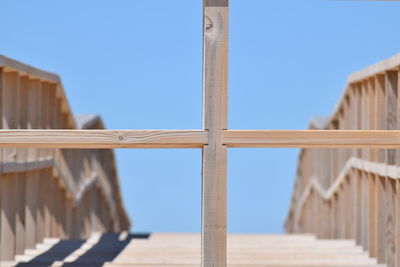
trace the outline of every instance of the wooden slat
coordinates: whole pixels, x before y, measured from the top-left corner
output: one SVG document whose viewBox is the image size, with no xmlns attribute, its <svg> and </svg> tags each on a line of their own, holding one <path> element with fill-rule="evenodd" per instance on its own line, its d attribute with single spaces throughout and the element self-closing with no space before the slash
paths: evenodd
<svg viewBox="0 0 400 267">
<path fill-rule="evenodd" d="M 37 237 L 37 230 L 38 202 L 38 172 L 39 171 L 35 170 L 27 173 L 26 182 L 26 207 L 25 211 L 26 227 L 26 248 L 34 248 L 36 243 Z M 29 84 L 27 94 L 27 107 L 25 111 L 27 114 L 27 128 L 32 129 L 37 128 L 38 109 L 36 100 L 37 96 L 37 92 L 39 89 L 39 80 L 35 79 L 29 79 Z M 28 149 L 27 153 L 27 157 L 28 161 L 36 162 L 39 158 L 37 149 Z"/>
<path fill-rule="evenodd" d="M 208 144 L 204 146 L 203 151 L 202 180 L 202 266 L 227 266 L 226 215 L 226 196 L 227 149 L 222 143 L 221 130 L 227 129 L 227 114 L 228 68 L 228 0 L 204 0 L 203 30 L 203 129 L 209 132 Z"/>
<path fill-rule="evenodd" d="M 200 148 L 207 143 L 208 131 L 196 130 L 29 130 L 0 130 L 0 147 L 46 148 Z"/>
<path fill-rule="evenodd" d="M 376 257 L 376 256 L 377 224 L 376 198 L 376 177 L 373 173 L 368 173 L 368 205 L 369 209 L 368 216 L 369 214 L 368 233 L 368 249 L 370 257 Z M 375 78 L 373 77 L 368 80 L 368 92 L 369 126 L 369 130 L 377 129 L 376 116 L 376 99 Z M 368 158 L 369 161 L 376 161 L 377 150 L 369 149 L 369 153 Z"/>
<path fill-rule="evenodd" d="M 46 183 L 45 178 L 45 173 L 43 169 L 42 169 L 37 172 L 37 191 L 38 207 L 37 211 L 36 239 L 36 243 L 42 242 L 45 237 L 45 230 L 47 226 L 45 224 L 45 195 L 47 195 L 46 189 L 44 188 Z M 39 81 L 33 93 L 35 95 L 33 99 L 28 99 L 35 102 L 32 103 L 36 106 L 35 108 L 35 112 L 37 115 L 34 126 L 35 129 L 43 129 L 45 117 L 43 113 L 45 103 L 43 98 L 44 92 L 45 83 L 40 80 Z M 45 156 L 45 149 L 41 148 L 37 150 L 38 155 L 36 155 L 39 159 Z"/>
<path fill-rule="evenodd" d="M 18 228 L 22 227 L 22 221 L 17 221 L 17 197 L 16 187 L 17 183 L 16 179 L 17 177 L 16 173 L 10 173 L 2 175 L 1 198 L 2 207 L 1 208 L 1 231 L 0 235 L 2 239 L 1 256 L 0 256 L 2 260 L 12 260 L 15 254 L 16 248 L 16 228 L 18 223 Z M 4 72 L 2 91 L 2 101 L 1 105 L 2 113 L 2 128 L 14 129 L 18 127 L 18 101 L 19 77 L 17 72 Z M 10 148 L 2 150 L 3 156 L 3 163 L 16 164 L 16 157 L 17 150 L 14 148 Z"/>
<path fill-rule="evenodd" d="M 400 266 L 400 182 L 396 180 L 396 184 L 395 207 L 395 222 L 396 220 L 395 227 L 395 242 L 396 252 L 395 257 L 396 255 L 395 264 L 396 266 Z M 399 98 L 400 92 L 400 69 L 397 69 L 397 96 L 398 94 L 397 103 L 397 126 L 399 130 L 400 128 L 400 96 Z M 400 164 L 400 152 L 398 149 L 397 151 L 397 166 L 399 166 Z M 398 170 L 398 175 L 400 174 Z"/>
<path fill-rule="evenodd" d="M 16 207 L 17 205 L 16 230 L 16 254 L 23 254 L 25 250 L 25 238 L 26 234 L 25 219 L 25 208 L 26 202 L 25 198 L 26 182 L 26 175 L 23 171 L 16 174 L 17 178 L 16 180 L 17 200 Z M 27 105 L 27 95 L 28 83 L 29 81 L 27 76 L 20 76 L 19 79 L 18 97 L 17 101 L 16 112 L 18 116 L 17 126 L 20 130 L 26 128 L 26 114 L 25 110 Z M 14 165 L 21 165 L 25 167 L 26 165 L 27 156 L 26 149 L 17 149 L 16 160 L 17 161 Z"/>
<path fill-rule="evenodd" d="M 386 230 L 385 228 L 386 242 L 386 259 L 385 263 L 389 266 L 395 266 L 395 255 L 396 251 L 395 240 L 395 202 L 396 186 L 394 181 L 386 177 L 385 193 L 386 205 Z M 385 105 L 386 117 L 386 130 L 393 130 L 398 129 L 397 114 L 398 110 L 397 103 L 398 92 L 397 91 L 397 71 L 387 71 L 385 74 L 385 97 L 386 101 Z M 393 165 L 397 164 L 396 154 L 396 150 L 388 149 L 386 152 L 386 163 L 389 165 Z"/>
<path fill-rule="evenodd" d="M 366 148 L 400 148 L 400 131 L 372 130 L 288 130 L 227 130 L 223 132 L 223 142 L 229 147 L 268 147 L 272 148 L 276 147 L 283 148 Z"/>
<path fill-rule="evenodd" d="M 200 148 L 207 144 L 208 132 L 203 130 L 0 130 L 0 147 L 39 148 Z M 293 148 L 297 147 L 302 148 L 400 148 L 400 130 L 394 130 L 274 130 L 221 130 L 223 143 L 229 147 L 255 147 L 266 148 L 270 147 Z"/>
<path fill-rule="evenodd" d="M 377 212 L 376 229 L 377 232 L 376 247 L 377 248 L 376 255 L 378 263 L 384 263 L 386 259 L 385 244 L 386 244 L 385 237 L 386 216 L 385 193 L 385 177 L 379 176 L 377 174 L 375 184 L 376 182 L 376 193 L 375 197 L 376 207 Z M 375 94 L 376 92 L 375 101 L 375 125 L 376 129 L 381 130 L 386 129 L 386 125 L 385 98 L 385 76 L 380 74 L 375 77 Z M 377 150 L 376 158 L 377 162 L 382 163 L 386 163 L 386 150 L 382 149 Z"/>
</svg>

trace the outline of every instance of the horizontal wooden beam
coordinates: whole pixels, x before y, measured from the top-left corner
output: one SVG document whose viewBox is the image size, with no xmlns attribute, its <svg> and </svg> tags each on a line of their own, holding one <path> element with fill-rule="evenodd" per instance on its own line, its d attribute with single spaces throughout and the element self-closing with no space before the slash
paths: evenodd
<svg viewBox="0 0 400 267">
<path fill-rule="evenodd" d="M 394 130 L 307 130 L 223 130 L 223 143 L 229 147 L 266 148 L 400 148 L 400 131 Z"/>
<path fill-rule="evenodd" d="M 208 130 L 202 130 L 0 130 L 0 147 L 39 148 L 159 148 L 201 148 L 208 143 Z M 222 136 L 223 144 L 229 147 L 268 148 L 400 148 L 400 131 L 396 130 L 222 130 Z"/>
<path fill-rule="evenodd" d="M 203 130 L 0 130 L 0 147 L 38 148 L 199 148 L 208 143 L 208 132 Z"/>
</svg>

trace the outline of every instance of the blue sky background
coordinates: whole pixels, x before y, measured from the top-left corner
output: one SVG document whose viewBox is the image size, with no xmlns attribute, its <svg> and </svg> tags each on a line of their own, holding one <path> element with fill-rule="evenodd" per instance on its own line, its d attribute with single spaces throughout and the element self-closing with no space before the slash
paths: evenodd
<svg viewBox="0 0 400 267">
<path fill-rule="evenodd" d="M 113 129 L 196 129 L 201 127 L 202 0 L 56 0 L 0 0 L 1 21 L 0 26 L 0 54 L 61 75 L 73 113 L 97 113 L 102 116 L 107 127 Z M 348 74 L 371 64 L 400 52 L 399 18 L 400 2 L 331 1 L 327 0 L 230 0 L 229 129 L 305 129 L 311 116 L 329 114 L 338 100 L 343 88 Z M 134 225 L 133 231 L 200 232 L 201 150 L 117 150 L 117 162 L 125 204 Z M 281 232 L 291 193 L 298 151 L 294 149 L 230 149 L 228 157 L 228 231 L 233 232 Z"/>
</svg>

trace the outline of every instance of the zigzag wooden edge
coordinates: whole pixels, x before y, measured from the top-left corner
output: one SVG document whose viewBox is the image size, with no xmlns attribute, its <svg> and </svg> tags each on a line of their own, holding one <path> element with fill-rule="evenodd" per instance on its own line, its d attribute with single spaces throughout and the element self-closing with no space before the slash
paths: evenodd
<svg viewBox="0 0 400 267">
<path fill-rule="evenodd" d="M 376 77 L 377 75 L 381 75 L 385 74 L 385 72 L 394 70 L 398 70 L 400 65 L 400 53 L 395 55 L 376 63 L 365 68 L 350 74 L 348 77 L 342 94 L 333 111 L 327 120 L 329 122 L 333 120 L 338 118 L 341 109 L 345 106 L 346 100 L 352 88 L 352 85 L 358 83 L 371 79 L 371 77 Z M 325 128 L 329 126 L 329 123 L 328 123 L 317 128 Z"/>
<path fill-rule="evenodd" d="M 345 179 L 350 173 L 353 168 L 357 170 L 392 179 L 400 179 L 400 168 L 394 165 L 390 165 L 383 163 L 379 163 L 352 157 L 346 162 L 345 166 L 340 173 L 334 180 L 335 181 L 328 189 L 323 189 L 323 187 L 315 175 L 310 179 L 308 183 L 305 187 L 304 191 L 296 205 L 291 207 L 291 211 L 295 216 L 295 223 L 298 223 L 301 212 L 304 206 L 305 201 L 307 200 L 311 193 L 311 189 L 314 189 L 319 195 L 322 199 L 326 200 L 330 200 L 335 194 L 339 190 L 340 186 L 345 180 Z M 289 221 L 287 218 L 285 222 Z"/>
<path fill-rule="evenodd" d="M 21 76 L 27 76 L 33 78 L 31 79 L 36 79 L 48 82 L 56 85 L 56 94 L 61 100 L 62 109 L 64 113 L 68 115 L 68 122 L 71 128 L 77 128 L 75 121 L 72 115 L 73 114 L 70 107 L 68 100 L 65 94 L 61 79 L 58 75 L 53 73 L 36 68 L 23 63 L 13 59 L 0 55 L 0 68 L 4 68 L 4 72 L 17 72 Z"/>
</svg>

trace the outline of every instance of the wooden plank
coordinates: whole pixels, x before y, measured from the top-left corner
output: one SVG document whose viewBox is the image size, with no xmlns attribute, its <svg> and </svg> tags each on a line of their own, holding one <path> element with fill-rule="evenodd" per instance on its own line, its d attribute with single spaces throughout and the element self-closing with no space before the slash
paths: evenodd
<svg viewBox="0 0 400 267">
<path fill-rule="evenodd" d="M 273 148 L 277 147 L 282 148 L 370 148 L 400 148 L 400 131 L 372 130 L 225 130 L 223 133 L 223 143 L 229 147 L 258 147 Z M 0 131 L 0 144 L 2 139 Z"/>
<path fill-rule="evenodd" d="M 25 237 L 26 233 L 25 222 L 25 208 L 26 202 L 25 198 L 26 182 L 26 173 L 22 172 L 18 172 L 16 175 L 17 177 L 16 181 L 17 199 L 16 206 L 17 206 L 16 229 L 16 254 L 23 254 L 25 250 Z M 28 76 L 19 76 L 19 85 L 16 110 L 18 118 L 17 122 L 17 126 L 20 130 L 26 128 L 26 120 L 27 92 L 29 84 L 29 80 Z M 27 159 L 27 153 L 26 149 L 17 149 L 16 159 L 17 163 L 25 167 Z"/>
<path fill-rule="evenodd" d="M 0 147 L 39 148 L 200 148 L 207 143 L 208 131 L 200 130 L 0 130 Z M 220 137 L 228 147 L 247 147 L 318 148 L 400 148 L 400 130 L 394 130 L 273 130 L 223 130 Z"/>
<path fill-rule="evenodd" d="M 366 252 L 368 249 L 368 223 L 369 225 L 368 216 L 368 172 L 361 172 L 360 180 L 361 192 L 361 207 L 360 205 L 361 211 L 361 245 Z M 368 84 L 366 80 L 359 84 L 361 85 L 360 92 L 360 111 L 358 118 L 361 123 L 360 129 L 365 130 L 369 130 L 369 113 L 368 96 L 369 98 L 368 91 Z M 361 149 L 361 159 L 368 160 L 369 153 L 368 149 Z"/>
<path fill-rule="evenodd" d="M 203 151 L 202 180 L 202 266 L 227 266 L 226 215 L 226 168 L 227 148 L 222 145 L 222 141 L 221 130 L 227 129 L 227 111 L 228 71 L 228 0 L 204 0 L 203 30 L 203 129 L 209 132 L 208 144 L 204 146 Z"/>
<path fill-rule="evenodd" d="M 26 185 L 26 207 L 25 211 L 26 227 L 26 248 L 34 248 L 36 243 L 37 237 L 36 228 L 37 230 L 37 221 L 38 199 L 38 171 L 27 172 Z M 39 80 L 35 79 L 29 79 L 29 86 L 27 94 L 28 101 L 26 110 L 27 114 L 27 128 L 32 129 L 36 128 L 38 115 L 37 105 L 37 101 L 35 101 L 37 97 L 36 93 L 39 89 Z M 27 154 L 28 161 L 36 162 L 39 158 L 37 149 L 28 149 Z"/>
<path fill-rule="evenodd" d="M 22 221 L 17 221 L 17 194 L 16 187 L 17 183 L 16 179 L 17 177 L 16 173 L 10 173 L 2 176 L 1 204 L 2 202 L 1 219 L 2 220 L 1 227 L 1 233 L 2 243 L 7 245 L 2 246 L 1 251 L 1 256 L 2 260 L 13 260 L 16 250 L 16 228 L 18 223 L 20 229 Z M 2 96 L 2 128 L 13 129 L 17 128 L 18 122 L 18 101 L 19 77 L 17 72 L 5 72 L 4 74 Z M 3 163 L 6 162 L 9 164 L 16 164 L 17 150 L 14 148 L 3 149 Z"/>
<path fill-rule="evenodd" d="M 354 220 L 354 224 L 353 224 L 355 235 L 355 240 L 357 245 L 361 245 L 361 236 L 362 232 L 361 225 L 361 196 L 362 176 L 362 172 L 358 170 L 353 170 L 353 178 L 352 176 L 353 184 L 354 200 L 353 204 Z"/>
<path fill-rule="evenodd" d="M 376 177 L 373 173 L 368 173 L 368 189 L 369 193 L 368 200 L 368 205 L 369 209 L 368 216 L 369 223 L 368 224 L 368 249 L 370 257 L 376 257 L 376 243 L 377 235 L 376 228 L 377 221 L 376 200 Z"/>
<path fill-rule="evenodd" d="M 386 201 L 386 227 L 385 231 L 386 239 L 386 264 L 389 266 L 395 266 L 395 255 L 396 251 L 395 236 L 395 191 L 396 189 L 395 182 L 388 177 L 386 177 L 385 195 Z M 398 93 L 397 88 L 397 71 L 388 71 L 385 75 L 385 97 L 386 101 L 385 105 L 386 117 L 386 130 L 394 130 L 398 129 L 397 115 L 398 111 L 397 102 Z M 386 152 L 386 163 L 389 165 L 393 165 L 397 164 L 396 151 L 397 150 L 389 149 Z"/>
<path fill-rule="evenodd" d="M 395 239 L 396 253 L 395 266 L 400 266 L 400 182 L 396 180 L 396 184 L 395 207 L 396 211 L 395 212 Z M 399 98 L 400 90 L 400 69 L 398 69 L 397 72 L 397 96 L 398 94 L 397 103 L 397 118 L 398 118 L 397 122 L 398 124 L 397 126 L 400 130 L 400 96 Z M 397 166 L 400 166 L 400 152 L 398 149 L 397 152 Z M 397 174 L 400 175 L 399 171 Z"/>
<path fill-rule="evenodd" d="M 378 232 L 377 239 L 377 259 L 378 263 L 386 263 L 386 237 L 385 233 L 386 219 L 386 212 L 385 193 L 386 177 L 379 176 L 377 179 L 377 195 L 376 193 L 377 201 L 377 218 L 378 216 L 377 225 L 377 234 Z"/>
<path fill-rule="evenodd" d="M 45 198 L 46 192 L 44 187 L 46 183 L 45 178 L 45 173 L 43 169 L 42 169 L 37 172 L 38 177 L 37 186 L 37 192 L 38 206 L 36 211 L 37 213 L 36 221 L 37 219 L 36 230 L 36 243 L 39 243 L 43 241 L 45 237 L 45 231 L 46 227 L 45 222 Z M 44 85 L 44 81 L 39 81 L 36 87 L 33 92 L 34 96 L 30 101 L 34 102 L 35 108 L 35 112 L 37 115 L 36 119 L 33 125 L 35 129 L 43 129 L 43 121 L 44 117 L 42 112 L 44 108 L 43 105 L 45 104 L 43 100 Z M 36 155 L 39 159 L 45 156 L 43 147 L 37 150 L 37 155 Z"/>
<path fill-rule="evenodd" d="M 1 201 L 2 205 L 1 214 L 1 232 L 0 234 L 2 239 L 1 243 L 4 244 L 1 248 L 1 260 L 6 261 L 13 260 L 15 253 L 15 218 L 16 220 L 15 211 L 15 205 L 14 198 L 11 196 L 16 193 L 12 191 L 15 187 L 15 182 L 14 175 L 10 174 L 3 174 L 1 177 L 2 182 L 0 194 Z"/>
<path fill-rule="evenodd" d="M 28 130 L 0 130 L 0 147 L 42 148 L 200 148 L 207 143 L 208 132 L 203 130 Z"/>
<path fill-rule="evenodd" d="M 348 80 L 349 83 L 352 83 L 367 79 L 372 76 L 383 73 L 386 71 L 392 70 L 397 68 L 400 64 L 400 54 L 397 54 L 387 59 L 381 61 L 369 66 L 366 68 L 358 71 L 349 75 Z"/>
<path fill-rule="evenodd" d="M 386 247 L 385 251 L 386 253 L 386 262 L 387 266 L 395 266 L 396 250 L 395 230 L 396 206 L 395 208 L 396 200 L 396 180 L 386 178 L 386 182 L 385 189 L 386 194 L 385 198 L 386 200 L 386 231 L 385 235 Z"/>
<path fill-rule="evenodd" d="M 395 212 L 396 220 L 395 239 L 396 244 L 395 244 L 397 253 L 395 255 L 395 266 L 400 266 L 400 255 L 398 247 L 399 249 L 400 247 L 400 214 L 400 182 L 398 179 L 396 182 L 396 186 L 395 205 L 396 210 Z"/>
<path fill-rule="evenodd" d="M 369 172 L 368 175 L 368 213 L 368 221 L 369 219 L 368 228 L 368 251 L 370 257 L 376 257 L 376 253 L 377 227 L 376 194 L 376 176 L 372 173 Z M 375 77 L 373 77 L 368 80 L 368 92 L 369 126 L 369 130 L 377 129 L 376 116 L 376 100 Z M 378 151 L 373 149 L 369 149 L 368 160 L 372 162 L 377 162 L 377 155 Z"/>
<path fill-rule="evenodd" d="M 376 223 L 376 249 L 377 247 L 376 256 L 379 263 L 385 263 L 386 256 L 385 247 L 386 242 L 385 239 L 386 214 L 385 193 L 385 177 L 380 176 L 376 176 L 376 191 L 375 200 L 377 213 L 376 214 L 377 218 Z M 375 129 L 379 130 L 386 129 L 385 96 L 385 75 L 380 74 L 375 77 L 375 121 Z M 376 158 L 377 162 L 382 163 L 386 163 L 386 152 L 383 148 L 377 151 Z"/>
</svg>

